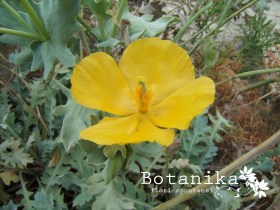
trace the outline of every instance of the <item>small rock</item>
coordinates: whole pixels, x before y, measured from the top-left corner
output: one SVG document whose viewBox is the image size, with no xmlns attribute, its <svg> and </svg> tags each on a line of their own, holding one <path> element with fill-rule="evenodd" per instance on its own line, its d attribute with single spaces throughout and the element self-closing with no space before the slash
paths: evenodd
<svg viewBox="0 0 280 210">
<path fill-rule="evenodd" d="M 251 17 L 254 17 L 256 14 L 251 8 L 247 8 L 245 11 L 246 14 Z"/>
</svg>

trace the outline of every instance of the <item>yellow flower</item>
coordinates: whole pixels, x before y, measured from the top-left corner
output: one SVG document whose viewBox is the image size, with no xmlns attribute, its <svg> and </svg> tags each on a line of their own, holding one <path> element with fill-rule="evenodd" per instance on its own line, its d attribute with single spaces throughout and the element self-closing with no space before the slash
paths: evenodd
<svg viewBox="0 0 280 210">
<path fill-rule="evenodd" d="M 175 133 L 173 128 L 182 129 L 187 129 L 192 119 L 196 116 L 203 112 L 206 107 L 213 103 L 215 92 L 215 86 L 212 80 L 206 77 L 202 77 L 195 79 L 194 67 L 187 53 L 180 47 L 170 41 L 157 38 L 144 38 L 131 43 L 124 52 L 118 64 L 113 58 L 105 53 L 101 52 L 94 53 L 83 59 L 80 63 L 75 66 L 71 80 L 72 85 L 71 89 L 72 97 L 80 104 L 86 107 L 104 111 L 117 116 L 115 117 L 106 117 L 97 124 L 93 126 L 81 131 L 80 136 L 84 139 L 89 140 L 101 145 L 105 145 L 135 143 L 146 141 L 155 141 L 162 145 L 169 145 L 173 142 Z"/>
</svg>

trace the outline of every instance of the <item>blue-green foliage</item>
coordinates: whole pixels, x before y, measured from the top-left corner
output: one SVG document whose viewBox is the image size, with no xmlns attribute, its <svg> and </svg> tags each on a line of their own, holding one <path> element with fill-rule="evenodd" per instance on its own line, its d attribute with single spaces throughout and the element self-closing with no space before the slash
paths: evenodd
<svg viewBox="0 0 280 210">
<path fill-rule="evenodd" d="M 179 137 L 181 144 L 179 152 L 180 157 L 188 159 L 190 163 L 197 165 L 204 170 L 217 154 L 217 147 L 215 146 L 215 142 L 220 142 L 222 139 L 220 134 L 226 132 L 226 129 L 233 127 L 228 120 L 227 120 L 217 111 L 216 117 L 208 115 L 210 120 L 209 122 L 207 115 L 202 115 L 195 118 L 192 122 L 189 129 L 184 131 L 180 131 Z"/>
</svg>

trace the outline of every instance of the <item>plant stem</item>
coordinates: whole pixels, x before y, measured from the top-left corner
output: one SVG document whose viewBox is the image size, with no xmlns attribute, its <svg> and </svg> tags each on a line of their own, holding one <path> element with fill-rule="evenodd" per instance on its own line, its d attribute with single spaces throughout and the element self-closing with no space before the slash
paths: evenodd
<svg viewBox="0 0 280 210">
<path fill-rule="evenodd" d="M 59 168 L 61 165 L 65 156 L 65 151 L 63 150 L 62 154 L 59 161 L 55 167 L 55 168 L 52 174 L 46 187 L 46 191 L 47 193 L 49 189 L 53 182 L 53 180 L 55 177 Z"/>
<path fill-rule="evenodd" d="M 105 30 L 104 26 L 104 22 L 103 18 L 97 15 L 96 18 L 96 19 L 98 23 L 99 30 L 101 35 L 102 41 L 105 41 L 107 39 Z"/>
<path fill-rule="evenodd" d="M 273 82 L 279 82 L 280 80 L 280 78 L 278 77 L 270 77 L 272 78 L 268 78 L 266 79 L 255 83 L 244 87 L 239 90 L 240 94 L 241 92 L 245 92 L 252 89 L 261 87 L 269 84 Z"/>
<path fill-rule="evenodd" d="M 255 158 L 267 150 L 271 147 L 279 143 L 280 143 L 280 130 L 279 130 L 265 141 L 236 160 L 221 170 L 218 173 L 220 177 L 223 176 L 227 176 L 233 173 L 236 169 L 241 167 Z M 208 182 L 208 180 L 205 181 L 199 185 L 195 186 L 191 192 L 187 192 L 180 195 L 156 207 L 152 208 L 152 210 L 162 210 L 166 209 L 171 208 L 195 196 L 199 191 L 203 189 L 205 190 L 209 188 L 218 180 L 217 173 L 216 174 L 210 177 L 210 182 Z M 209 183 L 213 183 L 213 184 L 209 184 Z"/>
<path fill-rule="evenodd" d="M 44 41 L 49 39 L 49 35 L 45 28 L 43 23 L 39 17 L 36 12 L 31 5 L 28 0 L 21 0 L 21 4 L 22 4 L 24 8 L 30 16 L 33 22 L 38 30 L 44 38 Z"/>
<path fill-rule="evenodd" d="M 30 26 L 28 24 L 19 14 L 15 9 L 14 11 L 14 7 L 13 9 L 5 0 L 0 0 L 0 1 L 4 8 L 14 16 L 23 26 L 30 30 Z"/>
<path fill-rule="evenodd" d="M 92 33 L 92 28 L 82 19 L 83 18 L 79 16 L 78 15 L 77 20 L 86 30 L 88 32 L 92 35 L 94 39 L 98 39 L 97 38 L 93 32 Z"/>
<path fill-rule="evenodd" d="M 126 8 L 127 4 L 128 1 L 126 0 L 119 0 L 121 1 L 118 8 L 116 15 L 116 23 L 114 23 L 111 33 L 111 37 L 115 38 L 114 37 L 116 36 L 117 32 L 118 25 L 120 21 L 125 8 Z"/>
<path fill-rule="evenodd" d="M 82 18 L 83 17 L 78 16 L 77 18 L 78 22 L 80 22 L 83 27 L 88 31 L 91 32 L 92 29 L 90 27 Z"/>
<path fill-rule="evenodd" d="M 44 41 L 44 38 L 38 34 L 31 33 L 27 32 L 21 31 L 10 29 L 0 27 L 0 33 L 7 34 L 9 34 L 19 36 L 26 38 L 29 38 L 40 41 Z"/>
<path fill-rule="evenodd" d="M 278 188 L 271 189 L 265 192 L 267 196 L 275 194 L 280 191 L 280 187 L 276 187 Z M 242 198 L 242 202 L 247 202 L 253 200 L 258 199 L 258 197 L 254 196 L 249 196 Z"/>
<path fill-rule="evenodd" d="M 186 45 L 186 44 L 194 39 L 200 34 L 203 34 L 201 33 L 207 29 L 219 19 L 219 17 L 218 17 L 216 18 L 201 29 L 197 32 L 191 37 L 185 41 L 182 45 Z"/>
<path fill-rule="evenodd" d="M 221 26 L 225 25 L 228 22 L 236 16 L 238 15 L 245 10 L 257 2 L 259 0 L 253 0 L 253 1 L 249 3 L 231 15 L 224 20 L 220 25 Z M 193 48 L 190 52 L 189 54 L 192 54 L 201 44 L 205 39 L 216 32 L 217 28 L 215 28 L 213 29 L 204 36 L 204 38 L 199 41 Z"/>
<path fill-rule="evenodd" d="M 184 33 L 193 22 L 194 21 L 198 18 L 197 17 L 210 8 L 213 4 L 213 2 L 211 2 L 203 8 L 201 9 L 188 20 L 185 24 L 175 36 L 173 39 L 174 42 L 178 42 L 180 40 Z"/>
<path fill-rule="evenodd" d="M 216 86 L 219 85 L 220 85 L 226 82 L 239 78 L 244 78 L 252 76 L 255 76 L 261 74 L 266 74 L 280 72 L 280 68 L 273 68 L 275 69 L 271 69 L 255 70 L 246 72 L 238 74 L 235 75 L 227 79 L 217 83 Z"/>
<path fill-rule="evenodd" d="M 139 200 L 133 199 L 126 197 L 125 196 L 125 200 L 127 200 L 140 205 L 147 207 L 149 209 L 153 208 L 152 207 L 152 206 L 146 203 L 142 202 Z"/>
<path fill-rule="evenodd" d="M 84 56 L 88 56 L 90 54 L 90 50 L 87 38 L 84 30 L 82 30 L 79 34 L 79 35 L 81 42 L 83 53 L 84 51 L 86 55 Z"/>
<path fill-rule="evenodd" d="M 218 34 L 219 30 L 220 27 L 224 24 L 223 21 L 225 18 L 229 9 L 230 9 L 232 4 L 232 0 L 228 0 L 228 2 L 227 2 L 223 11 L 221 15 L 218 20 L 217 26 L 215 32 L 214 31 L 215 36 Z"/>
</svg>

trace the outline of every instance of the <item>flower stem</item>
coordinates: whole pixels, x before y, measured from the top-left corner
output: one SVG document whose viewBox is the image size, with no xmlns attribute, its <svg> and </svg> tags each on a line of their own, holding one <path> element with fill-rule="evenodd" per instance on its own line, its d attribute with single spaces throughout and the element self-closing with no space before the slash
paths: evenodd
<svg viewBox="0 0 280 210">
<path fill-rule="evenodd" d="M 116 22 L 113 26 L 111 33 L 111 37 L 115 37 L 117 33 L 118 24 L 120 21 L 125 8 L 126 8 L 127 4 L 128 1 L 126 0 L 121 0 L 121 1 L 118 8 L 116 15 Z"/>
<path fill-rule="evenodd" d="M 280 72 L 280 68 L 273 68 L 275 69 L 271 69 L 255 70 L 246 72 L 238 74 L 235 75 L 227 79 L 217 83 L 216 86 L 219 85 L 220 85 L 226 82 L 239 78 L 244 78 L 252 76 L 255 76 L 261 74 L 266 74 Z"/>
<path fill-rule="evenodd" d="M 36 12 L 31 5 L 28 0 L 21 0 L 21 4 L 22 4 L 24 8 L 30 16 L 33 22 L 38 30 L 44 38 L 46 40 L 50 39 L 49 38 L 49 35 L 44 26 L 44 25 L 40 19 Z"/>
<path fill-rule="evenodd" d="M 213 2 L 211 2 L 203 8 L 201 9 L 188 20 L 185 24 L 175 36 L 173 39 L 174 42 L 178 42 L 180 40 L 184 33 L 193 22 L 194 21 L 198 18 L 199 14 L 200 15 L 207 10 L 213 5 Z"/>
<path fill-rule="evenodd" d="M 14 11 L 14 7 L 13 9 L 5 0 L 0 0 L 0 1 L 4 8 L 14 16 L 23 26 L 30 30 L 30 26 L 28 24 L 19 14 L 15 9 Z"/>
<path fill-rule="evenodd" d="M 27 32 L 19 31 L 11 29 L 4 28 L 0 27 L 0 33 L 7 34 L 9 34 L 19 36 L 26 38 L 29 38 L 40 41 L 44 41 L 44 38 L 38 34 L 31 33 Z"/>
<path fill-rule="evenodd" d="M 233 173 L 237 168 L 241 167 L 255 158 L 267 150 L 271 147 L 279 143 L 280 143 L 280 130 L 279 130 L 265 141 L 236 160 L 218 172 L 219 176 L 227 176 Z M 156 207 L 152 208 L 152 210 L 162 210 L 171 208 L 195 196 L 199 191 L 203 189 L 205 190 L 211 187 L 217 181 L 217 172 L 216 174 L 210 177 L 210 182 L 207 180 L 202 183 L 201 184 L 196 186 L 189 192 L 184 193 L 160 205 Z M 209 183 L 213 183 L 213 184 L 209 184 Z"/>
</svg>

